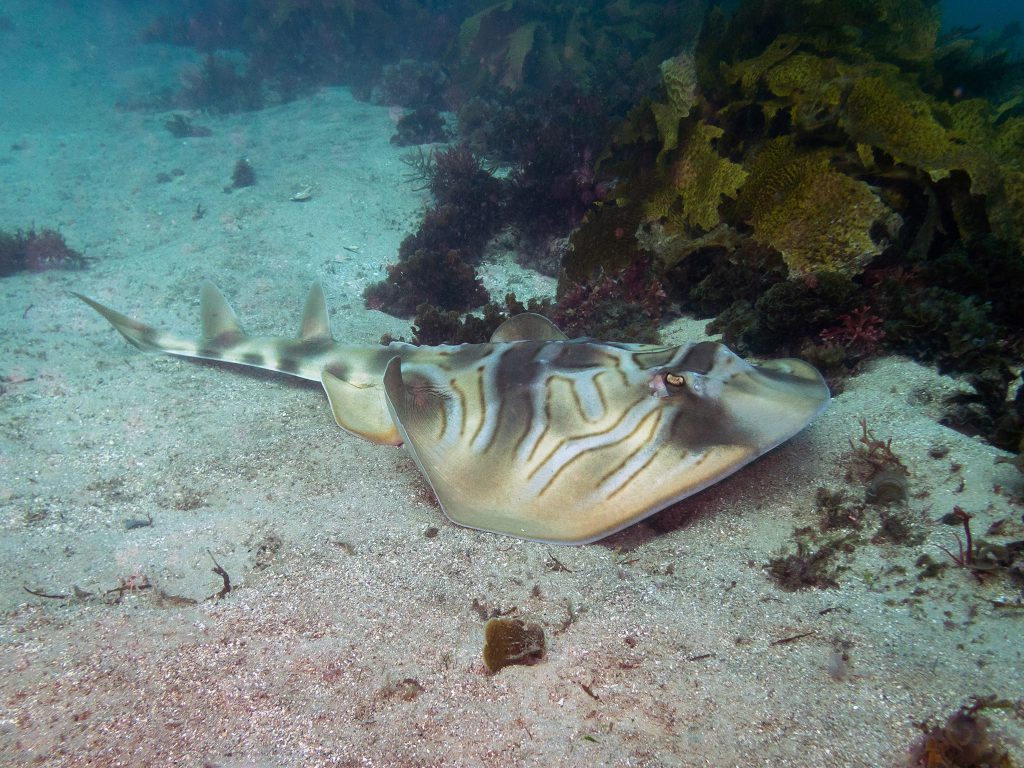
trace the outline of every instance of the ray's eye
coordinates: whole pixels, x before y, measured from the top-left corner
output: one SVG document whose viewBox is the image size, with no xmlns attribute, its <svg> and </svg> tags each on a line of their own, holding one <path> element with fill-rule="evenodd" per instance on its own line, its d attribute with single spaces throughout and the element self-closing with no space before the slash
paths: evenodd
<svg viewBox="0 0 1024 768">
<path fill-rule="evenodd" d="M 656 377 L 658 383 L 652 387 L 661 397 L 667 397 L 687 394 L 703 398 L 716 397 L 720 394 L 720 384 L 708 376 L 692 371 L 677 373 L 669 371 L 664 371 Z"/>
<path fill-rule="evenodd" d="M 650 383 L 650 387 L 652 392 L 655 396 L 664 398 L 679 394 L 685 391 L 693 389 L 693 384 L 687 375 L 681 375 L 667 371 L 663 371 L 656 374 L 652 379 Z"/>
</svg>

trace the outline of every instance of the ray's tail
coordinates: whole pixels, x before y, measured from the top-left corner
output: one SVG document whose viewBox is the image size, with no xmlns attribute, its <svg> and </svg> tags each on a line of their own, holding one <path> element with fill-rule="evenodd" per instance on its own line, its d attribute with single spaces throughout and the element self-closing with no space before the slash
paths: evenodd
<svg viewBox="0 0 1024 768">
<path fill-rule="evenodd" d="M 319 382 L 324 358 L 336 345 L 331 333 L 324 294 L 320 284 L 313 285 L 308 295 L 298 338 L 260 337 L 249 336 L 243 330 L 236 315 L 221 292 L 209 281 L 202 284 L 200 299 L 202 334 L 198 340 L 186 338 L 154 327 L 129 317 L 79 293 L 71 293 L 102 315 L 130 344 L 143 351 L 186 357 L 221 361 L 282 372 Z"/>
</svg>

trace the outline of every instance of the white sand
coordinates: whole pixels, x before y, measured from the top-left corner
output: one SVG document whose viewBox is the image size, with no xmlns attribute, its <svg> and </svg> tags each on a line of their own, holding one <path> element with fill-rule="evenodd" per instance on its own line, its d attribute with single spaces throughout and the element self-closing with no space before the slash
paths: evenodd
<svg viewBox="0 0 1024 768">
<path fill-rule="evenodd" d="M 1020 698 L 1024 685 L 1020 638 L 1024 610 L 994 607 L 992 600 L 1019 601 L 1020 587 L 949 568 L 940 579 L 919 581 L 914 562 L 924 552 L 943 560 L 938 544 L 956 547 L 951 528 L 930 523 L 958 504 L 976 515 L 977 532 L 999 518 L 1021 519 L 1022 475 L 993 461 L 998 451 L 938 425 L 942 397 L 957 384 L 907 360 L 885 359 L 868 366 L 809 430 L 714 488 L 596 546 L 559 548 L 465 530 L 447 522 L 406 453 L 361 442 L 337 430 L 320 389 L 281 379 L 139 354 L 65 291 L 75 289 L 159 325 L 187 332 L 196 327 L 198 282 L 209 277 L 223 287 L 251 332 L 292 334 L 309 282 L 324 281 L 338 339 L 372 343 L 383 333 L 408 334 L 408 324 L 362 307 L 362 288 L 381 277 L 426 201 L 403 180 L 402 151 L 391 146 L 392 114 L 335 89 L 253 114 L 196 120 L 214 130 L 211 138 L 176 140 L 162 126 L 164 115 L 115 111 L 113 102 L 174 71 L 184 52 L 134 45 L 105 17 L 62 24 L 29 2 L 7 5 L 16 25 L 0 69 L 5 118 L 0 118 L 0 227 L 53 226 L 96 261 L 87 272 L 23 275 L 0 280 L 0 473 L 0 765 L 430 766 L 434 765 L 869 766 L 902 765 L 919 721 L 937 722 L 978 693 Z M 762 568 L 799 526 L 814 524 L 813 501 L 818 486 L 863 493 L 843 480 L 861 415 L 903 456 L 912 473 L 910 510 L 929 536 L 921 546 L 864 543 L 843 559 L 838 588 L 791 593 L 778 589 Z M 543 663 L 487 674 L 481 659 L 483 622 L 473 601 L 542 623 L 550 648 Z M 117 602 L 102 592 L 143 577 L 164 593 L 202 599 L 220 589 L 211 553 L 236 586 L 226 599 L 182 606 L 144 589 Z M 505 263 L 485 269 L 494 294 L 551 291 L 551 283 Z M 256 168 L 258 186 L 227 194 L 221 191 L 241 155 Z M 1024 736 L 1020 720 L 991 715 L 1018 756 Z M 850 669 L 837 681 L 828 670 L 835 648 L 848 648 Z M 31 596 L 22 586 L 54 593 L 91 592 L 93 597 L 55 601 Z M 679 322 L 667 335 L 681 342 L 701 326 Z M 124 520 L 150 516 L 154 525 L 126 531 Z M 312 202 L 288 202 L 305 185 L 313 186 Z M 164 185 L 155 176 L 177 168 L 185 173 Z M 936 444 L 950 448 L 943 460 L 928 457 Z"/>
</svg>

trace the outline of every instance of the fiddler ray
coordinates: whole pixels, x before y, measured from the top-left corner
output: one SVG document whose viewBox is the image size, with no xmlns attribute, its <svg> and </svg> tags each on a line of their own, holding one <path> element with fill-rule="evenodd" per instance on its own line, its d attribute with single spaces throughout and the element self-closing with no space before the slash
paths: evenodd
<svg viewBox="0 0 1024 768">
<path fill-rule="evenodd" d="M 446 516 L 459 525 L 523 538 L 561 544 L 582 544 L 601 539 L 715 483 L 798 433 L 826 408 L 831 395 L 818 370 L 802 360 L 786 359 L 752 365 L 719 343 L 703 341 L 673 347 L 567 338 L 551 321 L 535 313 L 516 314 L 497 329 L 488 343 L 439 346 L 340 344 L 332 338 L 323 288 L 315 284 L 309 293 L 298 338 L 247 336 L 221 292 L 209 281 L 201 289 L 202 337 L 192 341 L 146 325 L 79 294 L 75 295 L 98 312 L 135 347 L 147 352 L 220 361 L 276 371 L 321 383 L 340 428 L 377 444 L 405 445 L 433 489 Z"/>
</svg>

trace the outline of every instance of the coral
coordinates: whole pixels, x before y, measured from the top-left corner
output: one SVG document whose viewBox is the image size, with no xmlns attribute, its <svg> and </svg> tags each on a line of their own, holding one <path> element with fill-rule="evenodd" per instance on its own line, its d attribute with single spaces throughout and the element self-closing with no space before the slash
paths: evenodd
<svg viewBox="0 0 1024 768">
<path fill-rule="evenodd" d="M 62 235 L 53 230 L 45 228 L 38 230 L 32 228 L 27 231 L 18 230 L 12 234 L 0 231 L 0 277 L 26 271 L 36 272 L 53 269 L 81 269 L 87 266 L 88 259 L 67 245 Z"/>
</svg>

